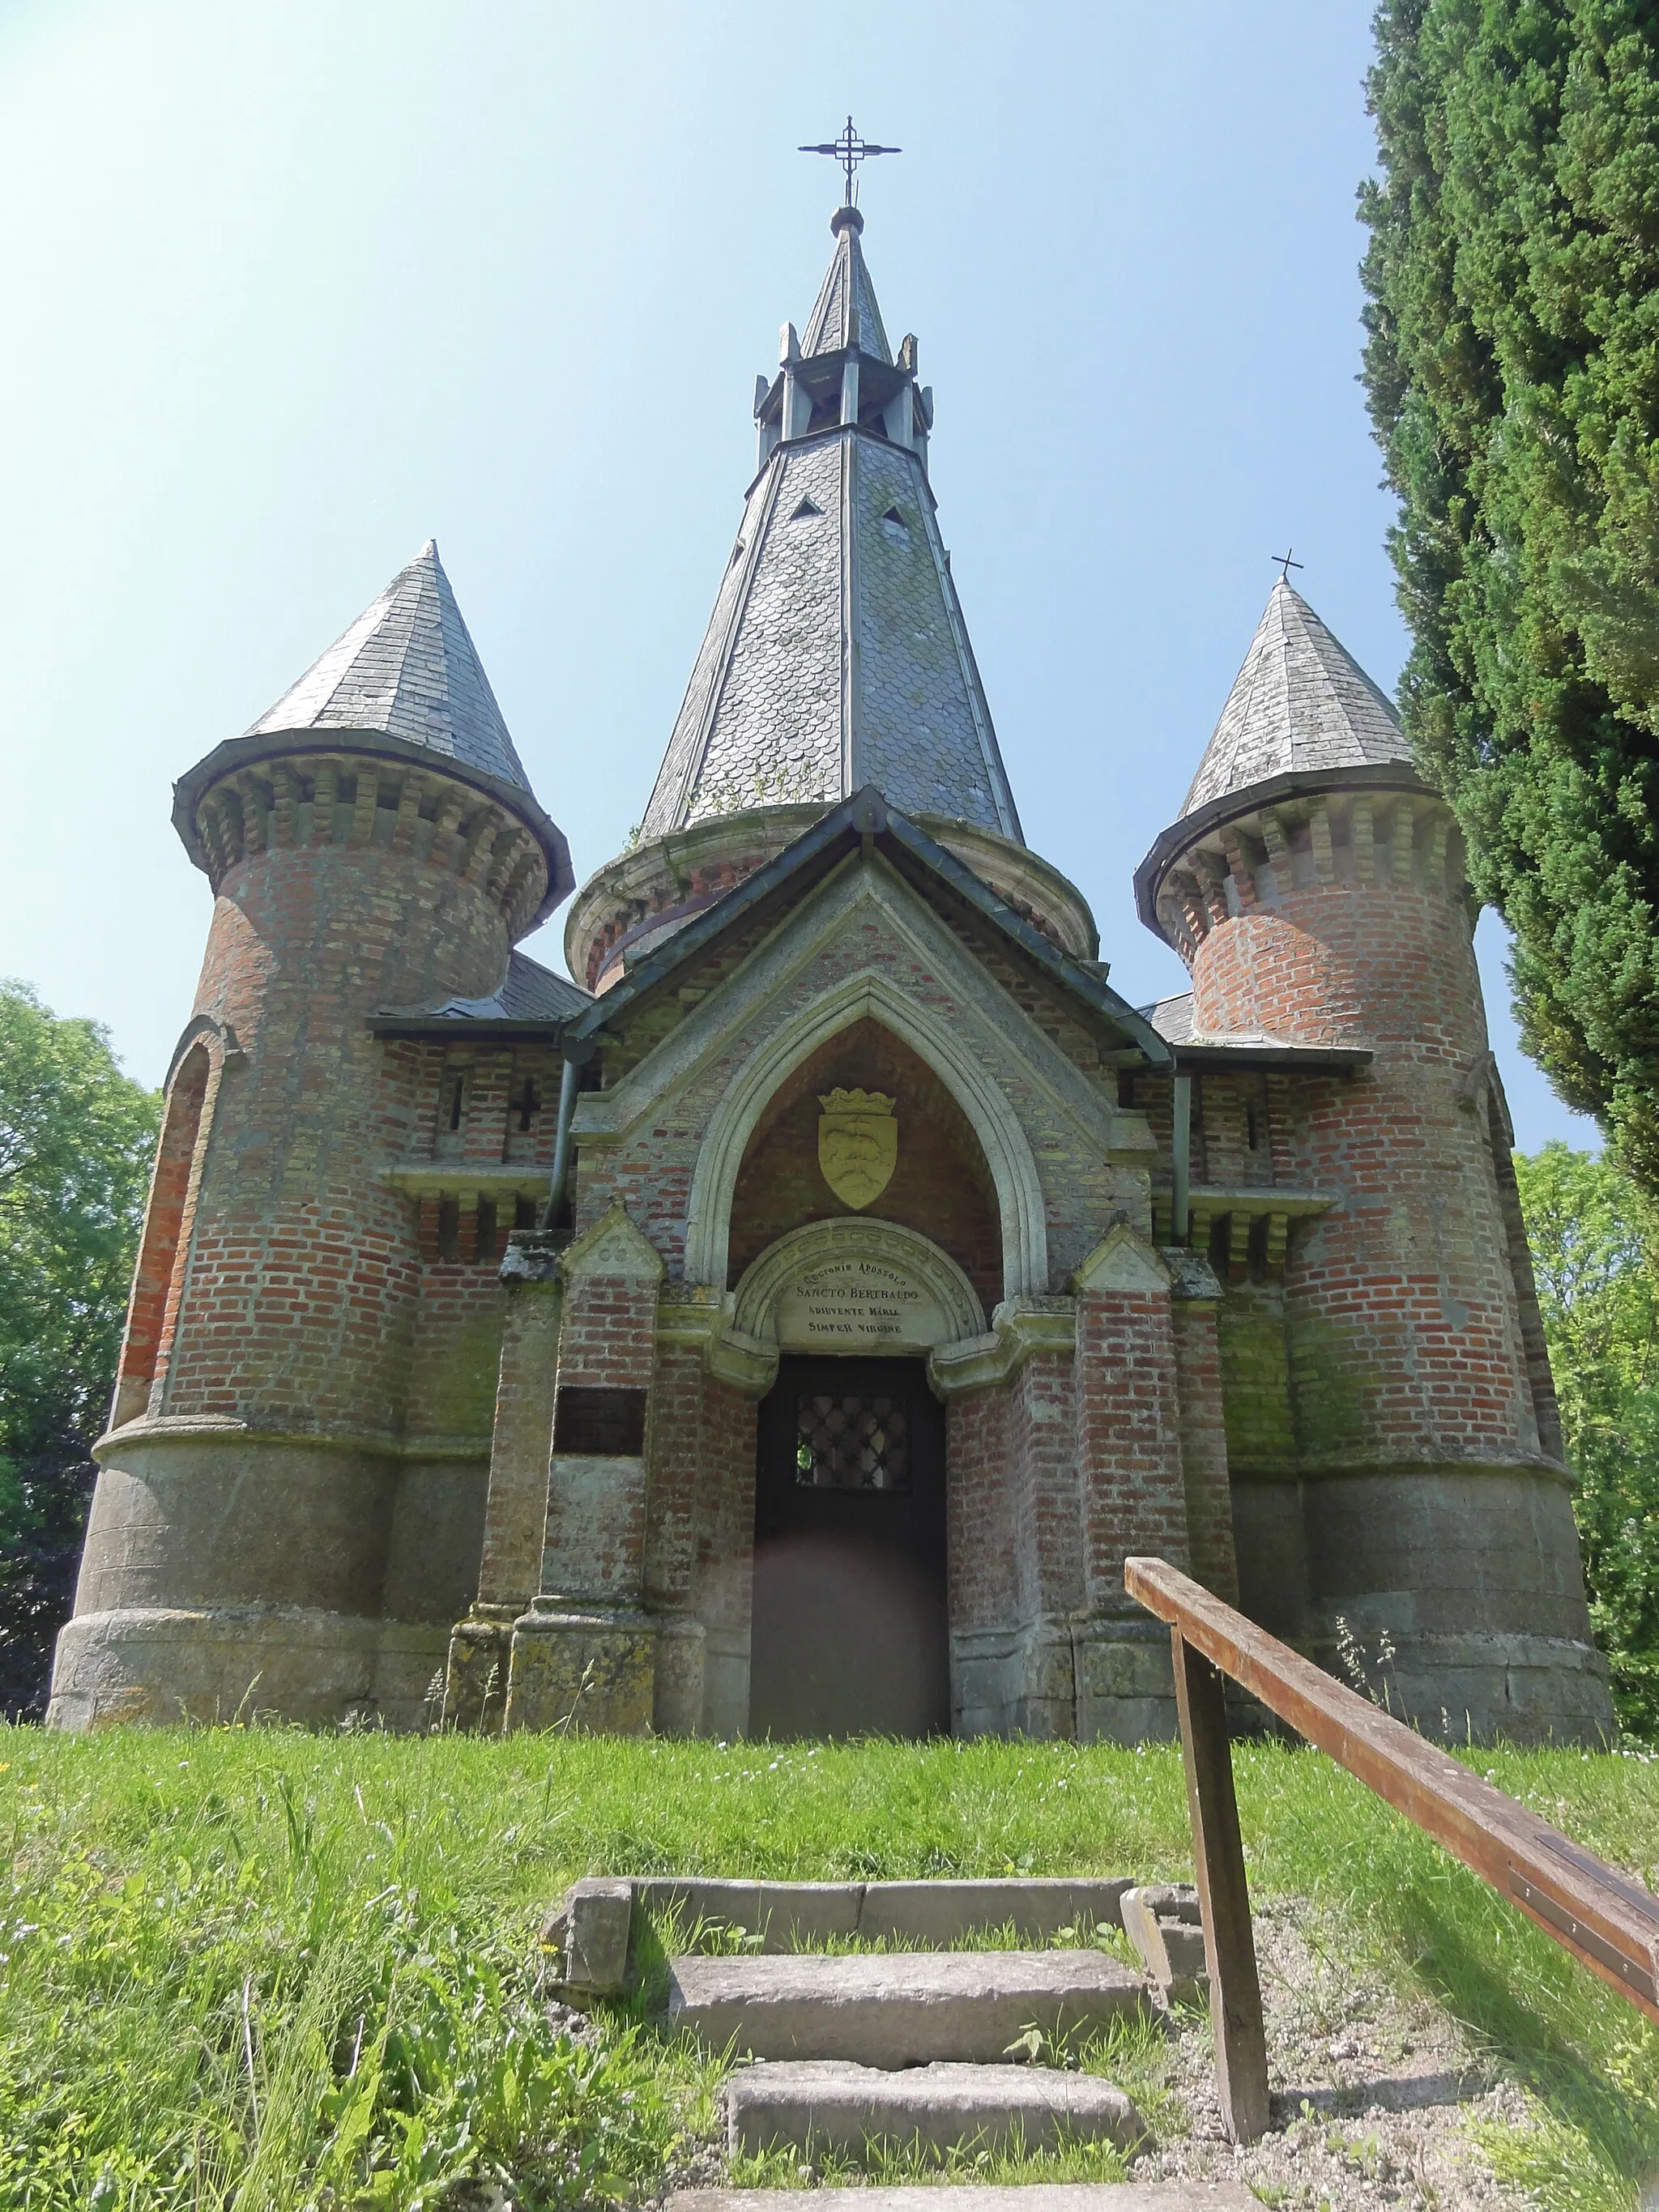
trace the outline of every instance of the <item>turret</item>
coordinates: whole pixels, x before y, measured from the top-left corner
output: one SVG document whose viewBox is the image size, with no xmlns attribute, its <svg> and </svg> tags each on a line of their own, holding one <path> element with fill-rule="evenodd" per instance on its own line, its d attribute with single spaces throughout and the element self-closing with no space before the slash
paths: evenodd
<svg viewBox="0 0 1659 2212">
<path fill-rule="evenodd" d="M 1510 1153 L 1510 1127 L 1486 1032 L 1461 842 L 1449 807 L 1422 780 L 1392 707 L 1295 590 L 1277 583 L 1177 821 L 1158 838 L 1135 879 L 1141 918 L 1177 949 L 1193 974 L 1192 1042 L 1365 1049 L 1365 1068 L 1285 1087 L 1274 1142 L 1300 1185 L 1330 1201 L 1291 1231 L 1281 1291 L 1294 1455 L 1255 1462 L 1246 1407 L 1261 1378 L 1236 1373 L 1233 1458 L 1241 1585 L 1246 1607 L 1335 1662 L 1339 1626 L 1396 1645 L 1399 1694 L 1431 1724 L 1468 1712 L 1478 1730 L 1592 1728 L 1607 1716 L 1606 1690 L 1590 1641 L 1554 1398 Z"/>
<path fill-rule="evenodd" d="M 940 532 L 927 470 L 933 394 L 918 382 L 915 337 L 891 351 L 861 246 L 862 215 L 845 205 L 833 217 L 834 252 L 803 337 L 786 324 L 775 374 L 757 380 L 757 466 L 702 647 L 633 848 L 598 872 L 579 894 L 566 924 L 569 972 L 588 990 L 606 991 L 640 958 L 772 858 L 829 811 L 868 786 L 927 829 L 1065 951 L 1091 959 L 1099 949 L 1085 904 L 1075 890 L 1026 847 Z"/>
<path fill-rule="evenodd" d="M 343 1702 L 373 1699 L 388 1661 L 381 1601 L 389 1558 L 439 1522 L 465 1547 L 440 1480 L 412 1482 L 405 1412 L 420 1262 L 416 1207 L 384 1174 L 429 1102 L 416 1085 L 414 1060 L 370 1030 L 380 1008 L 483 998 L 502 984 L 511 948 L 571 887 L 566 841 L 537 804 L 431 543 L 329 651 L 248 732 L 211 752 L 175 787 L 174 824 L 216 897 L 196 1007 L 174 1056 L 159 1156 L 73 1620 L 59 1644 L 52 1717 L 61 1723 L 233 1710 L 245 1695 L 295 1717 L 337 1717 Z"/>
</svg>

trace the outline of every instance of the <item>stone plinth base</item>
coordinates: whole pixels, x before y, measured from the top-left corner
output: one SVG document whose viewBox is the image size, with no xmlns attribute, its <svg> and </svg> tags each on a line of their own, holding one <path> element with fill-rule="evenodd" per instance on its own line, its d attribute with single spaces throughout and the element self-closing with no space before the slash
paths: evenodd
<svg viewBox="0 0 1659 2212">
<path fill-rule="evenodd" d="M 512 1631 L 520 1608 L 478 1604 L 452 1630 L 449 1642 L 443 1711 L 445 1727 L 471 1732 L 498 1733 L 502 1726 L 509 1676 Z"/>
<path fill-rule="evenodd" d="M 641 1612 L 586 1605 L 556 1595 L 539 1598 L 514 1624 L 511 1636 L 505 1728 L 636 1735 L 650 1732 L 654 1717 L 658 1623 Z"/>
<path fill-rule="evenodd" d="M 427 1700 L 444 1662 L 445 1632 L 441 1626 L 386 1621 L 317 1609 L 248 1606 L 122 1608 L 77 1615 L 59 1633 L 47 1726 L 76 1732 L 122 1723 L 225 1723 L 258 1717 L 328 1727 L 348 1723 L 418 1731 L 434 1717 Z"/>
</svg>

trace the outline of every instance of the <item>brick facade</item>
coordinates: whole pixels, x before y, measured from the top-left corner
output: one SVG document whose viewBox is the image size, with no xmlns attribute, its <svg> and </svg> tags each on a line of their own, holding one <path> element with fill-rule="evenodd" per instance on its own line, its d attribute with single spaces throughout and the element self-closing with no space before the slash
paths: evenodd
<svg viewBox="0 0 1659 2212">
<path fill-rule="evenodd" d="M 1449 811 L 1424 787 L 1391 708 L 1286 582 L 1277 586 L 1179 818 L 1136 872 L 1140 917 L 1187 962 L 1190 997 L 1136 1011 L 1112 992 L 1084 896 L 1024 845 L 927 485 L 931 397 L 886 346 L 850 209 L 835 222 L 842 298 L 856 277 L 868 327 L 824 339 L 825 306 L 758 398 L 759 464 L 642 836 L 577 896 L 564 936 L 573 984 L 513 950 L 574 878 L 562 834 L 540 811 L 431 544 L 245 738 L 222 745 L 176 787 L 175 822 L 216 895 L 201 986 L 172 1079 L 76 1611 L 59 1643 L 52 1717 L 64 1726 L 269 1709 L 304 1722 L 702 1731 L 731 1738 L 749 1728 L 770 1627 L 765 1593 L 854 1588 L 827 1573 L 832 1540 L 869 1562 L 866 1589 L 911 1592 L 928 1692 L 960 1732 L 1139 1741 L 1173 1727 L 1167 1638 L 1123 1591 L 1126 1558 L 1152 1553 L 1331 1664 L 1340 1633 L 1393 1644 L 1392 1703 L 1431 1729 L 1592 1738 L 1611 1717 L 1591 1641 L 1547 1357 L 1471 946 L 1472 909 Z M 781 1528 L 819 1579 L 767 1579 Z M 866 1115 L 823 1131 L 830 1094 L 863 1092 Z"/>
</svg>

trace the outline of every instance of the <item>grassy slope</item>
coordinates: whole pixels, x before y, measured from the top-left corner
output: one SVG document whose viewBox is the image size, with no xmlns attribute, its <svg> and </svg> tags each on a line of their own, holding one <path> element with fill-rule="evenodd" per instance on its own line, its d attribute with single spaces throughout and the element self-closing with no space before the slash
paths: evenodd
<svg viewBox="0 0 1659 2212">
<path fill-rule="evenodd" d="M 769 1748 L 540 1738 L 412 1740 L 228 1729 L 119 1733 L 82 1740 L 0 1731 L 0 1826 L 9 1833 L 10 1884 L 0 1895 L 0 2207 L 421 2205 L 458 2172 L 510 2173 L 530 2203 L 648 2188 L 677 2130 L 708 2125 L 715 2069 L 619 2018 L 592 2047 L 571 2048 L 536 2032 L 534 1929 L 538 1914 L 574 1874 L 673 1869 L 805 1877 L 1101 1871 L 1180 1879 L 1190 1870 L 1178 1754 L 1006 1744 Z M 1357 1954 L 1397 1962 L 1492 2041 L 1553 2113 L 1536 2138 L 1497 2149 L 1554 2205 L 1633 2203 L 1630 2181 L 1659 2160 L 1659 2035 L 1490 1893 L 1318 1755 L 1261 1746 L 1238 1753 L 1241 1804 L 1255 1889 L 1322 1899 Z M 1616 1757 L 1505 1753 L 1482 1755 L 1483 1770 L 1591 1847 L 1653 1882 L 1659 1873 L 1659 1764 Z"/>
</svg>

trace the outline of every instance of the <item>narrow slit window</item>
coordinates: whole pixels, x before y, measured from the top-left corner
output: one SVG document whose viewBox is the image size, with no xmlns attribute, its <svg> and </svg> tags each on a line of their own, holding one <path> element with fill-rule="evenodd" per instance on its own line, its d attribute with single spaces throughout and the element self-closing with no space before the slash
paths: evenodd
<svg viewBox="0 0 1659 2212">
<path fill-rule="evenodd" d="M 459 1199 L 444 1197 L 439 1202 L 437 1235 L 438 1255 L 441 1261 L 454 1262 L 459 1258 L 459 1230 L 460 1211 Z"/>
</svg>

